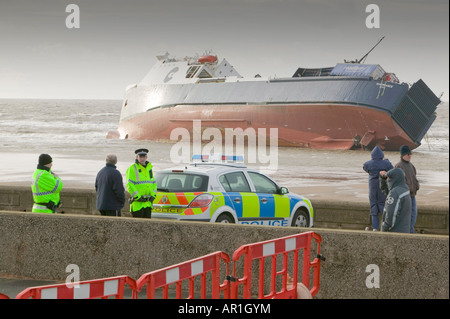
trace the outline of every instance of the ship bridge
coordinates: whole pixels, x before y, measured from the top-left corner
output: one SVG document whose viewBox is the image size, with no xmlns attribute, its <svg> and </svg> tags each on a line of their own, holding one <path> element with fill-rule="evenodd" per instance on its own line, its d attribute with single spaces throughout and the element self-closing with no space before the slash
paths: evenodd
<svg viewBox="0 0 450 319">
<path fill-rule="evenodd" d="M 217 56 L 211 55 L 207 55 L 195 57 L 187 57 L 180 59 L 172 58 L 167 54 L 157 56 L 158 62 L 152 68 L 144 78 L 139 85 L 141 86 L 159 84 L 181 84 L 194 83 L 201 79 L 221 79 L 224 81 L 226 77 L 243 78 L 230 63 L 226 59 L 222 59 L 219 63 Z"/>
</svg>

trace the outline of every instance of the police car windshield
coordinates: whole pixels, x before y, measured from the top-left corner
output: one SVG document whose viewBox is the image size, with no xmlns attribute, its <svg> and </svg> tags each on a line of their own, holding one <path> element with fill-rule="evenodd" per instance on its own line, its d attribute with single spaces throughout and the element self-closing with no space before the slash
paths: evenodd
<svg viewBox="0 0 450 319">
<path fill-rule="evenodd" d="M 155 174 L 156 180 L 158 187 L 158 191 L 173 192 L 206 192 L 207 190 L 209 177 L 204 175 L 194 174 L 190 174 L 183 172 L 159 172 Z"/>
</svg>

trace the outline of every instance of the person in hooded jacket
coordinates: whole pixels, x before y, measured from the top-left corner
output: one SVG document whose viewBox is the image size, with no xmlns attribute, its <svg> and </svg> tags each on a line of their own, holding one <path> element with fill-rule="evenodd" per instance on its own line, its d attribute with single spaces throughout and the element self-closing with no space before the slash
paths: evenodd
<svg viewBox="0 0 450 319">
<path fill-rule="evenodd" d="M 380 174 L 380 187 L 387 196 L 382 218 L 381 232 L 391 232 L 410 233 L 411 217 L 411 198 L 409 189 L 405 181 L 405 174 L 401 168 L 394 168 L 387 172 L 381 171 Z"/>
<path fill-rule="evenodd" d="M 384 158 L 384 154 L 380 147 L 376 146 L 371 153 L 371 159 L 363 164 L 363 170 L 369 174 L 369 191 L 370 211 L 372 227 L 373 230 L 376 231 L 380 230 L 379 221 L 379 214 L 383 213 L 386 198 L 385 194 L 381 191 L 379 179 L 380 171 L 388 171 L 394 167 L 389 160 Z"/>
</svg>

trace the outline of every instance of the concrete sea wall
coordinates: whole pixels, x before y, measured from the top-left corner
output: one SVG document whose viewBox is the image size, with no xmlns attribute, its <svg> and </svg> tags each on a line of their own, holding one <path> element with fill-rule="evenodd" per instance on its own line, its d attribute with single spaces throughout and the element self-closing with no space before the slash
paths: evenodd
<svg viewBox="0 0 450 319">
<path fill-rule="evenodd" d="M 0 277 L 6 276 L 64 281 L 68 275 L 65 268 L 72 263 L 80 267 L 80 280 L 86 280 L 121 275 L 128 275 L 136 279 L 144 273 L 208 254 L 215 251 L 222 251 L 230 255 L 241 245 L 282 237 L 310 230 L 305 228 L 275 227 L 166 221 L 153 219 L 149 220 L 74 214 L 38 214 L 14 211 L 0 211 Z M 321 253 L 326 258 L 321 267 L 321 283 L 318 298 L 449 298 L 449 236 L 418 234 L 395 234 L 375 232 L 314 228 L 315 232 L 322 236 Z M 377 268 L 379 288 L 370 286 L 373 267 Z"/>
</svg>

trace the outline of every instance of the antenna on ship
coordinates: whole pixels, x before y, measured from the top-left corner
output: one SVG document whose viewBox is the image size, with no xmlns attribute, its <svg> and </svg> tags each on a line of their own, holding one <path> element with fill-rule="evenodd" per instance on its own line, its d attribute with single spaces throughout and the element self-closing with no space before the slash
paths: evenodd
<svg viewBox="0 0 450 319">
<path fill-rule="evenodd" d="M 385 37 L 384 35 L 367 53 L 361 58 L 358 60 L 348 61 L 344 59 L 344 62 L 347 63 L 353 63 L 360 64 L 364 59 L 364 62 L 367 57 L 375 48 Z"/>
</svg>

